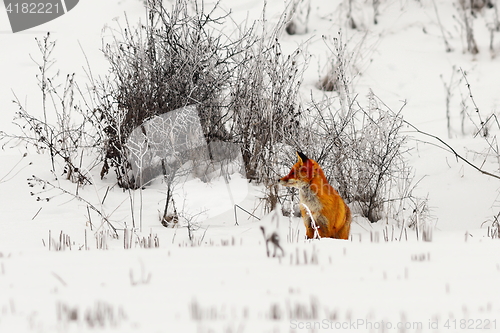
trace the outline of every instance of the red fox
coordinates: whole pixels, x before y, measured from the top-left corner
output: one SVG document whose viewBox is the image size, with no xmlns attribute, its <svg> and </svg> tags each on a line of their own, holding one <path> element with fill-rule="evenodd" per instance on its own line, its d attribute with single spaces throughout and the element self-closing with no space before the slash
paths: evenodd
<svg viewBox="0 0 500 333">
<path fill-rule="evenodd" d="M 312 215 L 320 237 L 327 237 L 341 239 L 348 239 L 350 230 L 351 218 L 351 211 L 337 192 L 328 182 L 323 171 L 316 161 L 308 158 L 303 153 L 297 152 L 298 161 L 291 169 L 290 173 L 279 180 L 280 184 L 287 187 L 295 187 L 299 189 L 300 206 L 302 218 L 306 228 L 306 234 L 307 238 L 315 238 L 315 229 L 310 216 Z"/>
</svg>

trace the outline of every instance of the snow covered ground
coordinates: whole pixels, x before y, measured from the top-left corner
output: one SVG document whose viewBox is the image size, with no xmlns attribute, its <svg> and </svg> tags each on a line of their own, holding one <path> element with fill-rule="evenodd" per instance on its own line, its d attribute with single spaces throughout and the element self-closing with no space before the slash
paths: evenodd
<svg viewBox="0 0 500 333">
<path fill-rule="evenodd" d="M 80 194 L 116 223 L 131 223 L 131 198 L 134 203 L 134 221 L 143 225 L 139 235 L 145 242 L 159 240 L 159 248 L 144 248 L 133 242 L 131 249 L 124 249 L 124 231 L 118 230 L 119 239 L 112 238 L 95 212 L 88 210 L 88 204 L 54 190 L 32 196 L 29 192 L 40 191 L 40 186 L 28 187 L 33 175 L 73 192 L 75 185 L 50 175 L 50 159 L 22 146 L 6 146 L 0 153 L 0 332 L 328 332 L 455 332 L 477 330 L 500 331 L 500 240 L 488 238 L 488 228 L 499 210 L 497 199 L 500 181 L 479 173 L 441 148 L 438 142 L 407 129 L 409 135 L 414 138 L 411 163 L 420 182 L 416 194 L 429 199 L 434 230 L 432 242 L 419 241 L 413 229 L 402 230 L 385 222 L 370 224 L 356 216 L 350 241 L 327 239 L 305 241 L 303 222 L 273 213 L 262 216 L 261 189 L 234 175 L 229 187 L 221 180 L 207 184 L 194 179 L 181 188 L 196 227 L 190 242 L 187 227 L 165 228 L 158 221 L 165 199 L 164 186 L 159 181 L 141 192 L 124 192 L 115 186 L 112 179 L 100 180 L 95 170 L 95 185 L 80 189 Z M 468 134 L 461 134 L 461 101 L 473 107 L 460 73 L 451 74 L 461 68 L 466 72 L 475 101 L 483 116 L 496 112 L 499 105 L 500 62 L 489 50 L 490 36 L 486 26 L 493 9 L 484 9 L 473 22 L 479 53 L 475 55 L 465 52 L 465 41 L 454 1 L 440 0 L 381 0 L 377 25 L 373 25 L 370 1 L 353 1 L 353 16 L 360 29 L 347 28 L 345 16 L 348 1 L 312 1 L 309 31 L 306 35 L 282 36 L 283 49 L 291 50 L 303 44 L 311 56 L 302 89 L 305 95 L 316 85 L 319 70 L 327 69 L 328 51 L 322 36 L 335 37 L 341 27 L 344 41 L 365 39 L 359 50 L 355 86 L 361 102 L 370 90 L 395 111 L 406 101 L 403 117 L 420 129 L 440 137 L 475 164 L 495 174 L 499 165 L 474 152 L 485 152 L 487 142 L 470 134 L 471 120 L 466 122 Z M 47 24 L 12 35 L 6 13 L 0 9 L 0 131 L 16 132 L 12 120 L 17 106 L 12 103 L 13 91 L 31 113 L 40 112 L 41 99 L 35 76 L 38 51 L 34 38 L 42 38 L 48 30 L 57 44 L 54 55 L 62 76 L 75 72 L 77 80 L 85 81 L 86 56 L 95 75 L 107 73 L 107 64 L 100 51 L 104 25 L 114 27 L 127 16 L 131 23 L 145 18 L 142 0 L 82 0 L 71 12 Z M 255 0 L 222 0 L 221 7 L 231 11 L 235 21 L 260 19 L 263 2 Z M 285 253 L 281 258 L 268 258 L 260 227 L 280 232 Z M 271 25 L 286 7 L 282 1 L 269 1 L 265 12 Z M 451 135 L 448 139 L 445 83 L 453 85 L 450 105 Z M 238 225 L 235 226 L 234 203 L 263 218 L 259 221 L 238 209 Z M 61 237 L 71 239 L 63 251 L 54 251 Z M 453 51 L 446 53 L 440 21 Z M 96 235 L 100 237 L 106 250 L 97 249 Z M 495 40 L 494 50 L 500 53 L 500 40 Z"/>
</svg>

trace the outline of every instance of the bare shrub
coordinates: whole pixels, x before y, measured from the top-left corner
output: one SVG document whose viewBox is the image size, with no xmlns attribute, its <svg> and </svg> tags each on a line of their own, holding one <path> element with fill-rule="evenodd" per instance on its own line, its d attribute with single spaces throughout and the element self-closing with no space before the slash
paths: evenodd
<svg viewBox="0 0 500 333">
<path fill-rule="evenodd" d="M 413 197 L 411 193 L 413 188 L 412 170 L 407 161 L 407 137 L 401 133 L 405 123 L 400 111 L 394 112 L 370 91 L 367 97 L 367 105 L 361 105 L 355 96 L 353 80 L 357 73 L 355 64 L 359 61 L 358 55 L 367 34 L 356 45 L 352 51 L 348 51 L 348 45 L 342 41 L 342 34 L 340 31 L 338 37 L 333 39 L 332 55 L 333 69 L 317 86 L 324 91 L 336 90 L 338 97 L 325 94 L 320 102 L 313 99 L 310 104 L 303 112 L 308 115 L 302 121 L 303 130 L 299 130 L 300 135 L 295 145 L 314 159 L 321 165 L 327 177 L 345 200 L 350 203 L 354 211 L 358 212 L 372 222 L 378 221 L 384 216 L 399 217 L 412 203 Z"/>
<path fill-rule="evenodd" d="M 147 4 L 149 13 L 149 21 L 147 25 L 136 28 L 127 27 L 122 29 L 112 43 L 106 45 L 104 53 L 111 66 L 111 76 L 107 82 L 117 82 L 113 84 L 101 84 L 101 104 L 97 110 L 104 124 L 103 129 L 108 138 L 105 160 L 101 173 L 103 177 L 110 169 L 114 167 L 120 186 L 136 188 L 138 185 L 126 175 L 129 169 L 125 144 L 132 131 L 151 118 L 190 105 L 196 105 L 205 137 L 208 141 L 225 139 L 227 135 L 224 122 L 223 93 L 232 81 L 232 73 L 236 65 L 231 59 L 240 51 L 241 43 L 248 41 L 243 37 L 233 41 L 219 32 L 213 27 L 223 23 L 225 16 L 219 17 L 215 14 L 215 8 L 206 13 L 203 5 L 191 7 L 187 0 L 176 0 L 170 9 L 166 9 L 161 1 L 149 0 Z"/>
<path fill-rule="evenodd" d="M 335 110 L 330 99 L 312 105 L 310 109 L 313 119 L 309 125 L 312 129 L 306 150 L 323 168 L 326 175 L 332 182 L 346 201 L 356 205 L 355 209 L 372 222 L 378 221 L 391 210 L 396 216 L 403 208 L 395 209 L 394 204 L 400 200 L 411 198 L 412 180 L 412 171 L 406 160 L 406 154 L 408 150 L 405 145 L 407 137 L 400 132 L 403 127 L 403 119 L 400 111 L 394 112 L 379 100 L 371 91 L 368 97 L 368 106 L 364 107 L 354 102 L 345 115 L 339 110 Z"/>
<path fill-rule="evenodd" d="M 58 83 L 59 77 L 59 72 L 52 69 L 56 62 L 51 56 L 57 42 L 51 40 L 49 32 L 41 40 L 35 38 L 40 52 L 41 60 L 33 59 L 39 70 L 37 77 L 42 99 L 41 110 L 31 112 L 27 110 L 16 95 L 14 102 L 18 108 L 14 122 L 20 133 L 0 133 L 0 138 L 16 144 L 23 142 L 40 153 L 47 152 L 51 162 L 51 171 L 57 175 L 62 174 L 67 179 L 79 185 L 92 184 L 88 171 L 99 162 L 95 159 L 90 160 L 90 165 L 83 165 L 83 158 L 91 153 L 99 146 L 101 139 L 100 133 L 94 127 L 96 120 L 86 107 L 82 107 L 75 99 L 77 95 L 84 100 L 83 96 L 74 78 L 74 74 L 67 74 L 62 83 Z"/>
<path fill-rule="evenodd" d="M 299 48 L 290 54 L 285 54 L 281 47 L 278 37 L 286 22 L 283 16 L 276 26 L 269 33 L 262 27 L 262 33 L 252 47 L 247 48 L 239 56 L 235 82 L 230 88 L 230 95 L 231 123 L 228 131 L 232 134 L 232 141 L 240 146 L 247 178 L 264 184 L 268 187 L 266 197 L 266 210 L 271 212 L 277 202 L 277 185 L 275 181 L 279 174 L 277 170 L 283 145 L 289 145 L 297 139 L 302 110 L 299 101 L 299 90 L 305 65 L 305 57 Z"/>
<path fill-rule="evenodd" d="M 483 140 L 482 148 L 468 151 L 474 156 L 470 160 L 457 154 L 457 152 L 451 149 L 453 153 L 465 162 L 483 174 L 500 180 L 500 150 L 497 136 L 500 132 L 500 122 L 496 113 L 494 110 L 486 112 L 479 108 L 473 93 L 473 89 L 468 79 L 466 70 L 460 69 L 461 79 L 467 89 L 462 94 L 462 113 L 464 114 L 462 122 L 468 121 L 468 124 L 472 125 L 472 132 L 464 133 L 474 138 Z M 498 230 L 498 213 L 494 218 L 491 225 L 492 230 Z M 496 164 L 496 170 L 487 171 L 485 166 Z M 446 144 L 449 149 L 451 147 Z"/>
<path fill-rule="evenodd" d="M 324 91 L 337 91 L 341 97 L 349 96 L 349 89 L 351 82 L 347 82 L 348 78 L 352 78 L 352 75 L 348 75 L 350 67 L 349 62 L 353 59 L 346 54 L 346 44 L 343 43 L 342 38 L 342 34 L 340 31 L 337 37 L 333 39 L 333 47 L 328 44 L 326 35 L 322 37 L 324 41 L 330 49 L 332 56 L 330 68 L 325 76 L 317 83 L 317 88 Z M 344 91 L 339 90 L 343 88 Z"/>
<path fill-rule="evenodd" d="M 234 35 L 227 36 L 217 29 L 227 16 L 216 16 L 216 6 L 207 12 L 203 3 L 197 5 L 185 0 L 176 0 L 169 10 L 159 1 L 149 0 L 148 4 L 149 20 L 146 26 L 131 28 L 129 24 L 115 33 L 113 41 L 105 46 L 104 53 L 111 65 L 110 75 L 97 84 L 96 113 L 101 122 L 101 131 L 107 136 L 101 178 L 114 169 L 119 186 L 131 189 L 140 188 L 156 177 L 160 169 L 167 186 L 167 196 L 163 217 L 172 213 L 172 192 L 181 175 L 191 174 L 205 181 L 210 180 L 215 169 L 224 169 L 223 174 L 236 167 L 243 171 L 248 179 L 265 184 L 268 188 L 265 208 L 272 209 L 277 201 L 276 166 L 278 145 L 288 143 L 297 130 L 300 113 L 298 95 L 303 67 L 302 53 L 298 49 L 291 54 L 283 54 L 278 38 L 285 28 L 285 15 L 269 33 L 264 25 L 257 34 L 256 25 L 238 26 Z M 176 110 L 184 110 L 189 106 L 195 108 L 206 145 L 203 149 L 193 148 L 184 159 L 178 155 L 179 151 L 168 145 L 163 146 L 161 154 L 150 154 L 156 144 L 155 137 L 171 138 L 175 131 L 175 126 L 153 126 L 154 121 Z M 235 160 L 239 153 L 242 161 L 238 167 L 219 159 Z M 146 168 L 143 161 L 157 159 L 152 168 Z M 186 122 L 179 126 L 189 127 L 190 123 Z"/>
<path fill-rule="evenodd" d="M 446 91 L 446 102 L 449 137 L 452 133 L 453 128 L 450 121 L 453 117 L 451 110 L 456 109 L 460 109 L 460 134 L 465 137 L 482 138 L 485 143 L 484 150 L 474 152 L 476 156 L 483 159 L 481 163 L 484 166 L 488 159 L 498 164 L 500 170 L 500 151 L 498 147 L 497 135 L 500 130 L 500 122 L 495 111 L 485 111 L 479 108 L 474 95 L 474 90 L 468 79 L 468 72 L 460 68 L 453 66 L 451 79 L 449 84 L 444 83 Z M 459 99 L 453 97 L 459 95 Z"/>
<path fill-rule="evenodd" d="M 300 136 L 295 146 L 299 148 L 320 164 L 330 182 L 350 205 L 353 211 L 365 217 L 372 223 L 384 218 L 393 218 L 404 224 L 410 222 L 411 214 L 418 200 L 413 196 L 412 191 L 416 185 L 413 180 L 413 171 L 407 160 L 410 149 L 407 146 L 407 136 L 403 134 L 403 129 L 406 125 L 401 114 L 402 108 L 395 113 L 370 91 L 367 100 L 369 105 L 363 106 L 354 99 L 344 114 L 334 98 L 325 97 L 321 102 L 314 102 L 303 112 L 309 115 L 303 122 L 304 130 L 300 131 Z"/>
<path fill-rule="evenodd" d="M 355 81 L 370 56 L 374 49 L 376 42 L 371 45 L 368 42 L 370 33 L 366 32 L 356 34 L 344 41 L 344 33 L 340 30 L 335 37 L 331 38 L 323 35 L 323 40 L 329 51 L 329 62 L 327 68 L 327 74 L 320 79 L 316 86 L 317 88 L 326 92 L 334 91 L 338 93 L 343 112 L 346 113 L 346 108 L 351 104 L 350 100 Z"/>
</svg>

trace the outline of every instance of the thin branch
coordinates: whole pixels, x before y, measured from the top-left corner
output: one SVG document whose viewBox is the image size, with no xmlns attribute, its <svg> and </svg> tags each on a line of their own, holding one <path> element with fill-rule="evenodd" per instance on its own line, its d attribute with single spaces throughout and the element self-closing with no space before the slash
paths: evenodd
<svg viewBox="0 0 500 333">
<path fill-rule="evenodd" d="M 115 228 L 104 214 L 91 203 L 85 199 L 66 190 L 47 181 L 37 177 L 33 175 L 33 180 L 37 181 L 41 183 L 46 184 L 54 188 L 59 190 L 65 194 L 67 194 L 73 197 L 78 200 L 83 202 L 87 204 L 89 208 L 93 210 L 100 215 L 105 222 L 110 226 L 117 237 L 118 237 L 117 229 Z"/>
<path fill-rule="evenodd" d="M 500 179 L 500 176 L 494 174 L 484 170 L 479 167 L 478 167 L 462 156 L 458 153 L 457 154 L 456 150 L 443 140 L 437 136 L 434 135 L 423 131 L 419 129 L 415 126 L 407 121 L 403 120 L 403 122 L 415 130 L 416 132 L 432 138 L 438 141 L 445 146 L 448 151 L 454 154 L 456 158 L 461 160 L 476 170 L 485 175 L 498 179 Z"/>
</svg>

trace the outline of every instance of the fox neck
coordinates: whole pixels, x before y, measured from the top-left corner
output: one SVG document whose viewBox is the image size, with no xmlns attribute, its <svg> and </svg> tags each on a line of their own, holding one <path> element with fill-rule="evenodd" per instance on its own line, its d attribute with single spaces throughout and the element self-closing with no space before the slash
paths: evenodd
<svg viewBox="0 0 500 333">
<path fill-rule="evenodd" d="M 318 192 L 313 190 L 310 186 L 305 186 L 299 189 L 299 196 L 300 202 L 306 205 L 313 213 L 321 211 L 322 207 L 322 204 L 319 197 L 318 196 Z"/>
<path fill-rule="evenodd" d="M 301 203 L 307 205 L 312 212 L 318 212 L 322 210 L 322 206 L 321 198 L 322 194 L 329 193 L 329 187 L 328 183 L 326 179 L 323 174 L 318 174 L 306 185 L 301 187 L 299 191 L 299 196 Z"/>
</svg>

